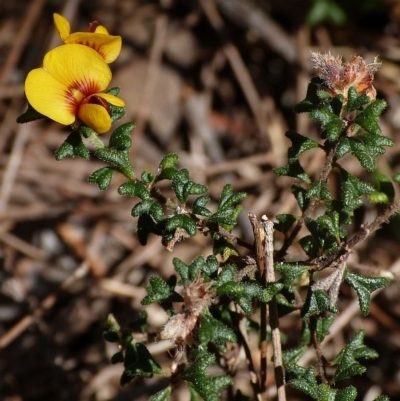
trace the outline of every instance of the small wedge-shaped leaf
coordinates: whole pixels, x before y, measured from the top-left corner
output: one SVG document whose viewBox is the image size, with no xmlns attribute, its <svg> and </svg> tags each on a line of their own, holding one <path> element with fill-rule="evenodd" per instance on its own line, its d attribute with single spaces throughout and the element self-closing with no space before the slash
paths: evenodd
<svg viewBox="0 0 400 401">
<path fill-rule="evenodd" d="M 236 193 L 236 195 L 233 191 L 233 187 L 229 184 L 226 184 L 223 189 L 220 198 L 218 206 L 218 211 L 220 211 L 230 209 L 240 203 L 247 195 L 245 192 Z"/>
<path fill-rule="evenodd" d="M 109 146 L 114 148 L 118 150 L 126 150 L 130 149 L 132 143 L 131 134 L 132 130 L 136 127 L 134 123 L 130 122 L 123 124 L 114 131 L 110 137 Z"/>
<path fill-rule="evenodd" d="M 274 282 L 276 283 L 269 284 L 266 289 L 265 287 L 262 291 L 262 295 L 260 300 L 265 303 L 267 303 L 271 301 L 275 295 L 283 289 L 284 285 L 285 284 L 278 282 Z"/>
<path fill-rule="evenodd" d="M 306 190 L 300 186 L 299 185 L 293 184 L 291 188 L 291 190 L 296 199 L 299 206 L 302 211 L 306 210 L 308 206 L 310 201 L 306 196 L 307 190 Z"/>
<path fill-rule="evenodd" d="M 325 318 L 321 318 L 317 319 L 316 329 L 317 339 L 320 344 L 329 333 L 329 330 L 335 318 L 335 315 L 331 314 Z"/>
<path fill-rule="evenodd" d="M 354 111 L 359 110 L 365 105 L 371 102 L 371 98 L 365 95 L 361 95 L 357 93 L 356 89 L 354 87 L 350 87 L 348 91 L 348 99 L 346 107 L 347 107 L 347 111 L 351 112 Z"/>
<path fill-rule="evenodd" d="M 158 203 L 158 201 L 151 199 L 147 199 L 140 202 L 133 207 L 131 211 L 131 215 L 134 217 L 137 217 L 143 214 L 148 214 L 152 216 L 156 222 L 159 222 L 164 218 L 162 206 Z"/>
<path fill-rule="evenodd" d="M 368 105 L 362 112 L 358 114 L 355 120 L 356 124 L 360 125 L 366 132 L 376 135 L 381 135 L 381 130 L 378 124 L 379 117 L 388 104 L 383 100 L 375 100 Z"/>
<path fill-rule="evenodd" d="M 189 265 L 184 262 L 178 258 L 173 258 L 173 264 L 175 268 L 175 271 L 179 274 L 181 278 L 180 285 L 185 285 L 189 281 L 193 281 L 199 274 L 203 267 L 205 263 L 204 257 L 199 256 Z"/>
<path fill-rule="evenodd" d="M 150 277 L 149 285 L 146 286 L 146 288 L 148 295 L 144 297 L 142 301 L 141 300 L 142 305 L 148 305 L 152 303 L 159 302 L 182 302 L 183 298 L 179 294 L 174 291 L 175 284 L 166 282 L 161 278 L 157 276 Z"/>
<path fill-rule="evenodd" d="M 222 210 L 218 211 L 210 216 L 208 220 L 210 222 L 217 223 L 221 225 L 235 226 L 236 222 L 237 216 L 239 213 L 237 212 L 237 208 L 229 208 Z M 241 206 L 239 206 L 239 211 L 241 210 Z"/>
<path fill-rule="evenodd" d="M 345 281 L 356 291 L 359 301 L 361 313 L 365 316 L 369 314 L 371 298 L 371 293 L 376 290 L 387 286 L 390 282 L 387 278 L 379 277 L 367 277 L 359 275 L 354 273 L 346 272 Z"/>
<path fill-rule="evenodd" d="M 313 110 L 310 114 L 310 117 L 321 124 L 321 125 L 326 131 L 326 138 L 331 142 L 338 140 L 342 132 L 343 122 L 332 110 L 332 108 L 328 105 L 321 108 Z"/>
<path fill-rule="evenodd" d="M 78 156 L 84 159 L 88 160 L 90 157 L 90 152 L 86 147 L 83 142 L 80 134 L 78 130 L 73 130 L 66 139 L 55 152 L 55 158 L 59 161 L 67 157 L 71 157 Z"/>
<path fill-rule="evenodd" d="M 347 210 L 351 213 L 363 204 L 362 200 L 359 198 L 363 195 L 367 195 L 376 191 L 373 186 L 367 183 L 360 180 L 354 176 L 343 169 L 340 169 L 342 185 L 342 196 L 343 208 Z"/>
<path fill-rule="evenodd" d="M 121 195 L 126 195 L 134 197 L 138 197 L 142 200 L 145 200 L 150 199 L 150 193 L 149 191 L 141 182 L 137 181 L 127 181 L 118 188 L 118 193 Z"/>
<path fill-rule="evenodd" d="M 317 94 L 318 90 L 318 85 L 315 83 L 311 82 L 308 86 L 306 95 L 305 99 L 296 105 L 295 105 L 294 109 L 296 113 L 310 112 L 318 107 L 321 102 L 321 100 Z"/>
<path fill-rule="evenodd" d="M 153 218 L 153 217 L 148 214 L 143 214 L 139 216 L 137 223 L 137 234 L 139 242 L 141 245 L 145 246 L 147 243 L 148 236 L 152 233 L 156 233 L 159 235 L 163 234 L 160 232 L 158 232 L 156 223 Z"/>
<path fill-rule="evenodd" d="M 101 159 L 109 163 L 118 169 L 128 178 L 133 179 L 134 177 L 134 173 L 133 168 L 129 159 L 129 152 L 125 151 L 120 151 L 107 148 L 98 148 L 96 151 L 96 156 Z"/>
<path fill-rule="evenodd" d="M 121 378 L 121 383 L 122 385 L 126 384 L 134 378 L 134 377 L 139 376 L 147 378 L 151 377 L 155 374 L 162 374 L 163 370 L 162 369 L 143 344 L 139 343 L 133 344 L 132 342 L 127 344 L 125 349 L 124 372 Z"/>
<path fill-rule="evenodd" d="M 299 347 L 297 348 L 293 348 L 283 351 L 282 356 L 282 358 L 284 366 L 288 365 L 289 364 L 296 364 L 305 353 L 306 352 L 308 347 L 304 345 L 304 346 Z"/>
<path fill-rule="evenodd" d="M 283 233 L 286 233 L 293 225 L 296 220 L 297 222 L 297 218 L 295 215 L 289 214 L 279 214 L 275 216 L 278 221 L 278 223 L 274 225 L 274 229 Z"/>
<path fill-rule="evenodd" d="M 300 179 L 309 184 L 311 183 L 311 181 L 309 177 L 305 172 L 299 161 L 298 160 L 290 164 L 288 164 L 282 167 L 276 168 L 273 169 L 273 173 L 278 176 L 287 176 L 296 178 Z"/>
<path fill-rule="evenodd" d="M 88 181 L 90 183 L 97 184 L 100 190 L 104 190 L 108 189 L 111 183 L 112 178 L 114 170 L 113 168 L 108 167 L 104 167 L 94 172 L 89 176 Z"/>
<path fill-rule="evenodd" d="M 221 376 L 207 377 L 207 369 L 211 364 L 215 362 L 215 356 L 203 350 L 197 350 L 195 353 L 195 361 L 182 375 L 182 379 L 188 382 L 203 399 L 207 401 L 219 401 L 221 398 L 221 394 L 222 389 L 232 384 L 232 379 L 228 376 Z"/>
<path fill-rule="evenodd" d="M 332 197 L 332 195 L 328 189 L 327 186 L 326 182 L 321 180 L 316 180 L 307 191 L 305 196 L 309 199 L 313 198 L 317 199 L 326 200 L 330 200 Z"/>
<path fill-rule="evenodd" d="M 192 209 L 193 213 L 197 215 L 208 217 L 212 215 L 212 212 L 205 207 L 210 201 L 212 199 L 208 196 L 204 195 L 200 196 L 194 201 Z"/>
<path fill-rule="evenodd" d="M 295 379 L 290 380 L 290 385 L 295 388 L 303 392 L 312 398 L 312 399 L 317 400 L 318 394 L 318 384 L 314 372 L 314 368 L 310 366 L 304 372 L 302 376 Z"/>
<path fill-rule="evenodd" d="M 374 400 L 375 401 L 390 401 L 390 398 L 388 396 L 384 395 L 381 395 Z"/>
<path fill-rule="evenodd" d="M 173 389 L 169 386 L 164 389 L 158 392 L 149 398 L 148 401 L 166 401 L 170 400 L 170 395 L 172 390 Z"/>
<path fill-rule="evenodd" d="M 29 102 L 28 103 L 28 107 L 26 111 L 16 119 L 17 123 L 26 123 L 34 121 L 39 119 L 48 118 L 44 115 L 43 115 L 37 111 L 31 106 Z"/>
<path fill-rule="evenodd" d="M 126 108 L 117 106 L 110 104 L 109 105 L 112 123 L 114 123 L 120 119 L 125 115 L 125 109 Z"/>
<path fill-rule="evenodd" d="M 228 342 L 236 342 L 237 340 L 236 335 L 233 330 L 228 327 L 220 321 L 214 318 L 211 314 L 207 313 L 208 314 L 200 314 L 200 325 L 198 329 L 197 336 L 198 341 L 205 347 L 210 342 L 218 346 L 224 346 Z"/>
<path fill-rule="evenodd" d="M 360 330 L 354 334 L 354 335 L 342 351 L 337 356 L 334 361 L 334 364 L 338 365 L 337 369 L 334 376 L 334 380 L 337 381 L 345 379 L 352 376 L 361 374 L 365 372 L 366 368 L 358 363 L 357 359 L 361 358 L 364 359 L 374 359 L 378 357 L 378 353 L 364 344 L 365 330 Z"/>
<path fill-rule="evenodd" d="M 356 399 L 357 395 L 357 390 L 355 387 L 351 386 L 345 388 L 337 390 L 336 396 L 335 397 L 335 401 L 353 401 Z"/>
<path fill-rule="evenodd" d="M 189 177 L 189 173 L 187 169 L 183 169 L 176 172 L 172 179 L 172 187 L 174 191 L 176 196 L 181 203 L 185 204 L 189 196 L 193 194 L 201 194 L 207 191 L 207 187 L 200 184 L 197 184 L 191 181 Z"/>
<path fill-rule="evenodd" d="M 288 150 L 288 162 L 289 164 L 293 163 L 298 160 L 299 156 L 306 151 L 314 148 L 318 147 L 318 143 L 294 131 L 289 131 L 284 135 L 291 140 L 292 146 Z"/>
<path fill-rule="evenodd" d="M 308 265 L 296 264 L 292 264 L 279 262 L 274 265 L 276 271 L 281 274 L 281 281 L 287 286 L 291 286 L 296 283 L 301 276 L 308 271 L 309 267 Z"/>
<path fill-rule="evenodd" d="M 147 185 L 151 183 L 154 179 L 154 174 L 151 173 L 147 171 L 143 171 L 141 175 L 141 179 L 143 183 Z"/>
<path fill-rule="evenodd" d="M 316 314 L 320 314 L 325 311 L 333 313 L 337 313 L 338 311 L 336 306 L 330 304 L 329 298 L 327 296 L 323 291 L 319 290 L 312 291 L 310 286 L 309 289 L 306 300 L 301 311 L 301 317 L 304 319 Z"/>
<path fill-rule="evenodd" d="M 181 228 L 185 230 L 191 237 L 195 235 L 196 235 L 197 230 L 196 223 L 188 216 L 183 214 L 179 214 L 167 219 L 165 225 L 166 230 L 172 232 L 174 232 L 177 228 Z"/>
<path fill-rule="evenodd" d="M 377 169 L 373 172 L 373 173 L 377 186 L 378 190 L 377 192 L 381 193 L 385 195 L 386 195 L 386 201 L 384 202 L 379 202 L 382 203 L 387 203 L 393 200 L 393 199 L 395 195 L 395 190 L 393 185 L 391 181 L 387 176 Z M 369 198 L 372 196 L 371 194 Z"/>
<path fill-rule="evenodd" d="M 172 154 L 165 155 L 159 165 L 159 168 L 164 170 L 165 169 L 170 168 L 174 168 L 179 160 L 179 156 L 176 154 Z"/>
</svg>

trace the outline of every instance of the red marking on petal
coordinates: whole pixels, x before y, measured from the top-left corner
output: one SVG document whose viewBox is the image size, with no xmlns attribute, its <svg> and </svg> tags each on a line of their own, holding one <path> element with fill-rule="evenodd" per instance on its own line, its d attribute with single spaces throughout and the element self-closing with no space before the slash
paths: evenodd
<svg viewBox="0 0 400 401">
<path fill-rule="evenodd" d="M 101 106 L 105 108 L 108 114 L 111 116 L 111 111 L 110 106 L 106 100 L 101 97 L 96 95 L 93 95 L 86 99 L 85 98 L 85 103 L 96 104 Z"/>
</svg>

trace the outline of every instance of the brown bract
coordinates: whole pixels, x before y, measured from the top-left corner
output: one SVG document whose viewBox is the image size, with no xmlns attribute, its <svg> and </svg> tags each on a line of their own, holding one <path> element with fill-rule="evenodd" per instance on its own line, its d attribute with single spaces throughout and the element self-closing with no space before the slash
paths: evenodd
<svg viewBox="0 0 400 401">
<path fill-rule="evenodd" d="M 347 99 L 349 87 L 355 87 L 357 93 L 366 95 L 373 100 L 376 98 L 376 91 L 372 84 L 374 79 L 374 75 L 381 65 L 381 62 L 375 56 L 373 63 L 367 64 L 365 60 L 360 56 L 354 54 L 350 62 L 344 63 L 341 56 L 334 57 L 330 52 L 324 54 L 316 52 L 312 52 L 312 63 L 317 76 L 322 79 L 329 90 L 333 95 L 341 94 Z"/>
</svg>

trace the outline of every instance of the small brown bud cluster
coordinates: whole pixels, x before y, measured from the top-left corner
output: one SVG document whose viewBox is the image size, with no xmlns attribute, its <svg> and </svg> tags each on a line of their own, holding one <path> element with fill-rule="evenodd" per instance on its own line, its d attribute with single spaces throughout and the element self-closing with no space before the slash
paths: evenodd
<svg viewBox="0 0 400 401">
<path fill-rule="evenodd" d="M 198 324 L 200 314 L 209 307 L 215 294 L 211 287 L 213 283 L 211 282 L 205 283 L 201 277 L 200 277 L 193 282 L 188 284 L 184 289 L 183 295 L 184 303 L 183 312 L 175 315 L 168 319 L 168 320 L 162 329 L 158 334 L 158 339 L 161 340 L 170 339 L 177 347 L 181 348 L 186 344 L 195 344 L 194 334 Z"/>
<path fill-rule="evenodd" d="M 312 52 L 311 57 L 312 63 L 317 76 L 322 79 L 327 87 L 333 95 L 342 94 L 346 100 L 347 98 L 349 87 L 355 87 L 357 93 L 366 95 L 373 100 L 376 98 L 376 91 L 372 84 L 374 79 L 374 75 L 381 65 L 381 63 L 376 56 L 374 62 L 369 64 L 361 57 L 357 55 L 353 55 L 351 61 L 347 63 L 343 62 L 340 56 L 334 57 L 330 52 L 323 54 L 316 52 Z"/>
</svg>

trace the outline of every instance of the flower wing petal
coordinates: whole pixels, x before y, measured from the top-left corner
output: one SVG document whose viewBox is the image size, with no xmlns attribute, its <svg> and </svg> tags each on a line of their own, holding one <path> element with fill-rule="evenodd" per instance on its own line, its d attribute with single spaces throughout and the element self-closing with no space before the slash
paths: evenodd
<svg viewBox="0 0 400 401">
<path fill-rule="evenodd" d="M 43 64 L 43 68 L 49 72 L 54 78 L 62 83 L 71 90 L 78 90 L 86 97 L 106 89 L 112 77 L 111 70 L 100 55 L 91 48 L 77 44 L 66 44 L 55 48 L 46 54 Z"/>
<path fill-rule="evenodd" d="M 99 93 L 96 95 L 104 99 L 109 103 L 115 106 L 121 107 L 125 107 L 125 102 L 121 99 L 113 95 L 105 93 Z"/>
<path fill-rule="evenodd" d="M 103 106 L 95 104 L 85 103 L 87 104 L 82 104 L 79 108 L 78 115 L 79 119 L 95 131 L 100 134 L 105 133 L 110 130 L 112 122 L 111 123 L 111 118 L 107 111 Z"/>
<path fill-rule="evenodd" d="M 100 25 L 98 26 L 97 27 L 94 32 L 97 33 L 99 33 L 109 35 L 108 31 L 107 30 L 104 26 Z"/>
<path fill-rule="evenodd" d="M 85 45 L 93 49 L 99 53 L 104 59 L 107 63 L 111 63 L 117 58 L 120 53 L 122 45 L 122 40 L 120 36 L 114 36 L 102 33 L 97 33 L 77 32 L 70 35 L 65 39 L 65 43 L 73 44 L 72 43 Z"/>
<path fill-rule="evenodd" d="M 54 23 L 57 31 L 58 31 L 59 35 L 63 41 L 64 41 L 66 37 L 70 34 L 70 25 L 67 19 L 60 15 L 61 14 L 54 13 L 53 16 Z"/>
<path fill-rule="evenodd" d="M 28 100 L 32 107 L 40 113 L 61 124 L 68 125 L 73 123 L 75 119 L 74 107 L 68 101 L 67 93 L 69 89 L 50 74 L 42 68 L 38 68 L 31 71 L 28 75 L 25 82 L 25 92 Z"/>
</svg>

